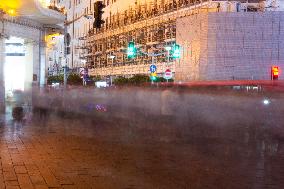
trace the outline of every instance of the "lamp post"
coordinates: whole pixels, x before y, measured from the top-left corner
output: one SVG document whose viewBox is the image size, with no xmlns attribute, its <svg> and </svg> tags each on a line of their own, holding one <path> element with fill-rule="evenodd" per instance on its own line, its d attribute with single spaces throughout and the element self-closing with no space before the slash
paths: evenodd
<svg viewBox="0 0 284 189">
<path fill-rule="evenodd" d="M 167 51 L 167 69 L 169 67 L 170 59 L 170 52 L 172 48 L 171 46 L 166 46 L 165 48 Z M 168 84 L 168 79 L 166 79 L 167 81 Z"/>
<path fill-rule="evenodd" d="M 112 54 L 108 57 L 112 59 L 112 74 L 113 74 L 114 60 L 116 56 Z M 110 75 L 110 79 L 111 85 L 112 87 L 112 75 Z"/>
<path fill-rule="evenodd" d="M 167 51 L 167 67 L 168 67 L 170 60 L 170 52 L 172 48 L 171 46 L 166 46 L 165 48 Z"/>
<path fill-rule="evenodd" d="M 67 83 L 67 62 L 65 61 L 67 61 L 65 57 L 63 59 L 62 57 L 62 61 L 61 59 L 63 68 L 64 76 L 64 87 L 66 87 Z"/>
<path fill-rule="evenodd" d="M 72 39 L 70 39 L 70 40 L 74 39 L 75 27 L 75 22 L 82 18 L 83 17 L 87 19 L 93 19 L 93 18 L 92 14 L 84 14 L 75 19 L 75 15 L 74 13 L 71 21 L 68 21 L 67 18 L 67 14 L 66 16 L 64 26 L 64 35 L 66 36 L 68 32 L 68 31 L 67 27 L 71 25 L 72 23 Z M 65 43 L 65 52 L 64 57 L 66 60 L 66 66 L 64 68 L 64 79 L 65 77 L 64 82 L 64 86 L 66 86 L 67 82 L 67 73 L 66 69 L 67 67 L 67 47 L 68 45 L 65 39 L 64 45 Z M 71 47 L 71 68 L 73 69 L 74 56 L 74 52 L 73 45 L 74 45 L 72 42 Z M 74 5 L 73 4 L 73 14 L 75 10 Z"/>
</svg>

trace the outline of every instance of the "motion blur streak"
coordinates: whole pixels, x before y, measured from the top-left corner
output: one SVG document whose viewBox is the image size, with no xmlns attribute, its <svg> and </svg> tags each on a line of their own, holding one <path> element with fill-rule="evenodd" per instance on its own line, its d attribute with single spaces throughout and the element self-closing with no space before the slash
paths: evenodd
<svg viewBox="0 0 284 189">
<path fill-rule="evenodd" d="M 6 119 L 0 121 L 0 128 L 1 164 L 5 165 L 12 161 L 20 165 L 26 165 L 29 173 L 32 166 L 32 173 L 53 173 L 41 175 L 48 179 L 53 175 L 53 181 L 64 188 L 64 184 L 72 185 L 76 188 L 84 187 L 89 188 L 104 188 L 119 189 L 124 188 L 171 189 L 175 188 L 216 189 L 236 188 L 237 189 L 284 188 L 284 159 L 284 102 L 283 93 L 260 87 L 257 91 L 250 87 L 194 87 L 183 88 L 118 88 L 102 89 L 84 88 L 54 89 L 50 88 L 28 91 L 23 97 L 16 100 L 18 105 L 23 104 L 25 116 L 22 122 L 11 120 L 10 108 L 14 106 L 12 102 L 7 103 Z M 270 104 L 264 106 L 265 100 L 269 100 Z M 4 158 L 12 156 L 12 159 Z M 32 97 L 32 101 L 27 100 Z"/>
</svg>

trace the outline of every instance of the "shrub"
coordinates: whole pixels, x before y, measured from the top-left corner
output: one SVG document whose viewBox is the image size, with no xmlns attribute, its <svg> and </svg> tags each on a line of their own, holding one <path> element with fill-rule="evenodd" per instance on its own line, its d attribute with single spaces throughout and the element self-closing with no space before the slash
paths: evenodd
<svg viewBox="0 0 284 189">
<path fill-rule="evenodd" d="M 133 77 L 129 78 L 129 84 L 135 85 L 139 85 L 150 81 L 150 80 L 149 76 L 145 75 L 134 75 Z"/>
<path fill-rule="evenodd" d="M 75 73 L 70 73 L 67 79 L 67 83 L 71 85 L 82 85 L 83 81 L 79 74 Z"/>
<path fill-rule="evenodd" d="M 117 85 L 123 85 L 128 84 L 128 79 L 124 77 L 120 76 L 118 78 L 114 79 L 114 84 Z"/>
<path fill-rule="evenodd" d="M 121 76 L 115 79 L 114 82 L 115 85 L 127 85 L 125 84 L 132 85 L 140 85 L 144 83 L 151 82 L 150 77 L 147 75 L 134 75 L 134 76 L 130 78 L 126 78 Z M 166 82 L 167 80 L 162 77 L 157 77 L 157 80 L 153 81 L 156 82 Z M 174 81 L 173 79 L 169 79 L 168 82 L 172 82 Z"/>
<path fill-rule="evenodd" d="M 64 81 L 64 75 L 58 75 L 54 76 L 48 76 L 47 80 L 47 84 L 50 85 L 53 83 L 58 83 L 62 84 Z"/>
<path fill-rule="evenodd" d="M 92 80 L 94 82 L 101 81 L 102 80 L 101 76 L 89 76 L 90 80 Z"/>
</svg>

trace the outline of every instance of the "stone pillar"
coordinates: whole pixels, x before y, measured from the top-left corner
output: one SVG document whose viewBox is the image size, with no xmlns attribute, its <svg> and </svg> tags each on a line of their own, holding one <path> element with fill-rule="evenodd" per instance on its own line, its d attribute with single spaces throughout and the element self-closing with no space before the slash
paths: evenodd
<svg viewBox="0 0 284 189">
<path fill-rule="evenodd" d="M 26 91 L 30 90 L 32 85 L 33 79 L 33 72 L 34 56 L 34 52 L 33 54 L 34 46 L 33 41 L 29 40 L 26 40 L 26 46 L 25 61 L 26 63 L 25 68 L 26 72 L 25 79 L 25 91 Z"/>
<path fill-rule="evenodd" d="M 39 74 L 40 74 L 39 78 L 40 84 L 41 87 L 45 85 L 46 83 L 46 44 L 44 40 L 45 32 L 43 31 L 41 31 L 39 47 L 39 49 L 40 63 L 39 61 L 40 67 Z"/>
<path fill-rule="evenodd" d="M 32 93 L 33 75 L 34 55 L 34 41 L 30 40 L 26 40 L 26 45 L 25 62 L 25 68 L 26 72 L 25 79 L 25 103 L 27 103 L 29 105 L 33 104 L 32 103 Z"/>
<path fill-rule="evenodd" d="M 1 38 L 0 39 L 0 112 L 4 112 L 5 110 L 5 88 L 4 71 L 5 54 L 5 39 Z"/>
</svg>

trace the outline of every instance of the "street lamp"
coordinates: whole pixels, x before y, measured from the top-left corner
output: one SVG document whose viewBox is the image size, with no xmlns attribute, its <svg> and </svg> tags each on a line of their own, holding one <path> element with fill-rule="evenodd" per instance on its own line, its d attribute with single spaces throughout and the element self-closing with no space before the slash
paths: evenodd
<svg viewBox="0 0 284 189">
<path fill-rule="evenodd" d="M 67 59 L 64 57 L 61 59 L 64 73 L 64 87 L 66 87 L 67 81 Z"/>
<path fill-rule="evenodd" d="M 112 54 L 108 56 L 110 57 L 108 58 L 112 59 L 112 74 L 113 74 L 114 60 L 116 56 Z M 110 75 L 111 87 L 112 85 L 112 75 Z"/>
<path fill-rule="evenodd" d="M 91 14 L 84 14 L 80 16 L 77 18 L 75 18 L 75 9 L 74 7 L 76 6 L 73 6 L 73 17 L 71 21 L 67 21 L 67 14 L 66 17 L 66 21 L 64 25 L 65 29 L 65 34 L 67 34 L 67 28 L 71 23 L 72 25 L 72 37 L 74 37 L 75 31 L 75 22 L 79 20 L 83 17 L 87 19 L 93 19 L 93 15 Z M 71 60 L 72 67 L 73 69 L 74 55 L 74 50 L 72 47 Z"/>
<path fill-rule="evenodd" d="M 84 14 L 75 19 L 75 9 L 74 7 L 76 6 L 73 6 L 73 19 L 71 21 L 67 21 L 67 14 L 65 18 L 64 29 L 64 35 L 67 36 L 68 31 L 67 27 L 72 24 L 72 34 L 74 38 L 75 30 L 75 22 L 82 18 L 83 17 L 87 19 L 93 19 L 93 18 L 92 14 Z M 72 47 L 71 52 L 72 52 L 71 55 L 71 67 L 73 70 L 74 54 L 74 50 Z M 65 40 L 65 57 L 67 60 L 67 45 Z M 64 77 L 66 77 L 67 72 L 64 72 Z M 67 79 L 66 82 L 64 79 L 64 85 L 66 86 Z M 73 48 L 73 43 L 72 46 Z M 67 68 L 67 65 L 66 66 Z"/>
</svg>

